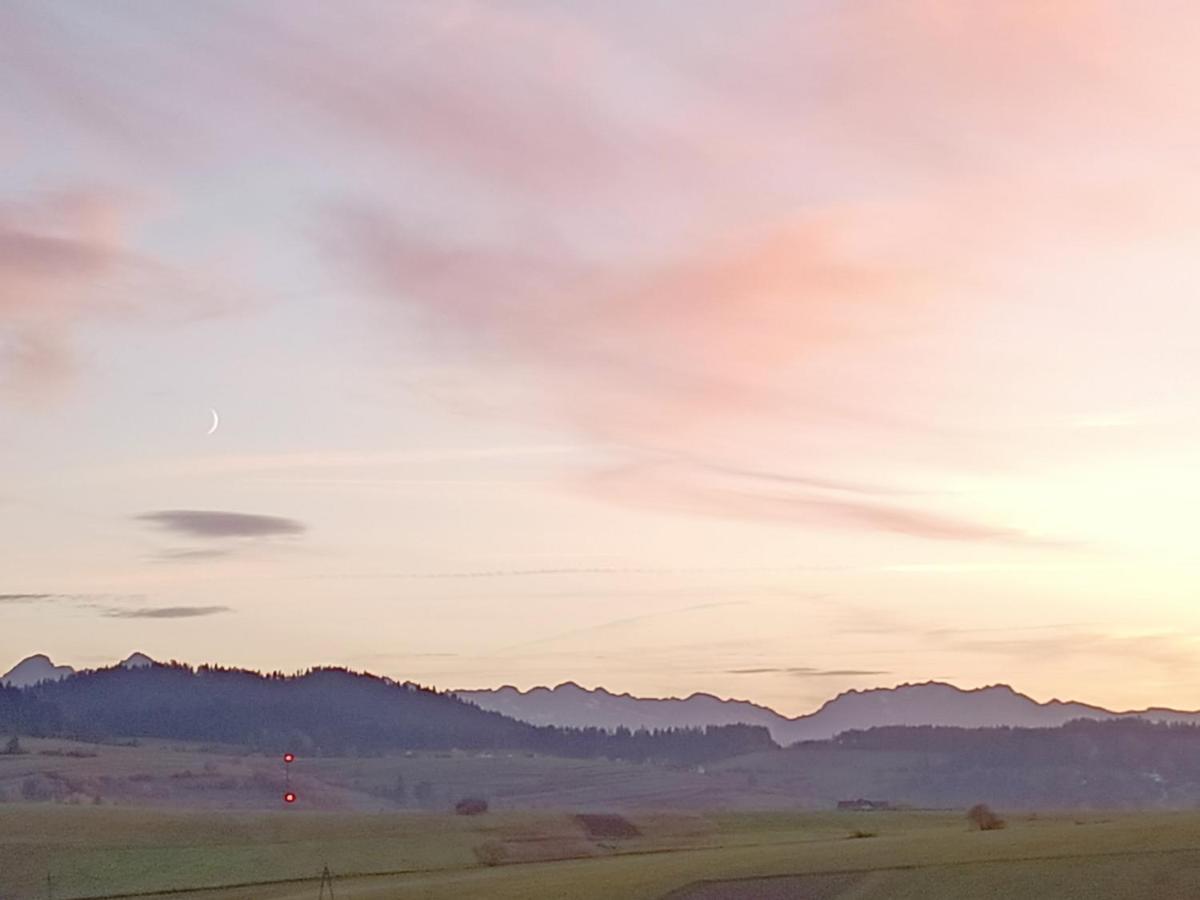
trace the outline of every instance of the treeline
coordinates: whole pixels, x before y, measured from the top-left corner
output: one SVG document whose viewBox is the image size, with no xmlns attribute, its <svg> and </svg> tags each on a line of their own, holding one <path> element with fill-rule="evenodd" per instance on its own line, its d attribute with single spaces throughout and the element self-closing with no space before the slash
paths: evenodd
<svg viewBox="0 0 1200 900">
<path fill-rule="evenodd" d="M 820 746 L 853 751 L 874 751 L 889 762 L 890 799 L 920 805 L 953 807 L 983 799 L 1008 808 L 1192 808 L 1200 804 L 1200 727 L 1189 724 L 1166 724 L 1137 719 L 1077 720 L 1055 728 L 975 728 L 891 726 L 843 733 L 830 741 L 798 746 Z"/>
<path fill-rule="evenodd" d="M 121 738 L 161 738 L 241 745 L 273 752 L 285 747 L 301 752 L 335 755 L 373 754 L 402 750 L 519 750 L 568 757 L 593 757 L 690 765 L 775 747 L 766 728 L 742 725 L 648 731 L 561 728 L 530 725 L 478 707 L 452 695 L 410 683 L 404 684 L 339 668 L 318 668 L 294 675 L 171 663 L 135 668 L 117 667 L 79 673 L 64 680 L 21 689 L 0 686 L 0 733 L 63 737 L 99 741 Z"/>
<path fill-rule="evenodd" d="M 1015 727 L 969 728 L 930 726 L 891 726 L 844 732 L 831 741 L 837 747 L 858 750 L 910 751 L 951 755 L 965 764 L 1034 766 L 1073 765 L 1107 765 L 1148 770 L 1162 774 L 1185 773 L 1200 775 L 1200 726 L 1186 723 L 1156 723 L 1141 718 L 1102 720 L 1075 720 L 1055 728 L 1019 728 Z"/>
</svg>

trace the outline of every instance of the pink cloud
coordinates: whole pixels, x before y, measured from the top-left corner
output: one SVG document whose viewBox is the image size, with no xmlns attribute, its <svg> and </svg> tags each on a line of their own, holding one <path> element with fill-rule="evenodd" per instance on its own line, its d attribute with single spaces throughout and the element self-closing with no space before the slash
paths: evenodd
<svg viewBox="0 0 1200 900">
<path fill-rule="evenodd" d="M 16 383 L 53 383 L 65 378 L 73 367 L 69 346 L 69 333 L 72 323 L 82 317 L 111 311 L 112 298 L 105 297 L 100 285 L 124 264 L 124 253 L 111 230 L 112 205 L 108 199 L 95 195 L 64 195 L 25 205 L 8 203 L 0 209 L 0 380 L 11 387 Z"/>
<path fill-rule="evenodd" d="M 12 394 L 53 389 L 65 383 L 76 371 L 75 335 L 80 329 L 97 322 L 159 322 L 193 316 L 214 308 L 215 301 L 193 276 L 141 253 L 134 245 L 128 227 L 137 207 L 119 194 L 94 190 L 47 194 L 22 202 L 0 202 L 0 385 Z"/>
<path fill-rule="evenodd" d="M 880 256 L 869 261 L 845 246 L 833 217 L 814 217 L 770 234 L 691 248 L 680 258 L 658 262 L 598 261 L 574 256 L 563 248 L 509 249 L 443 244 L 413 235 L 384 216 L 359 210 L 341 216 L 334 254 L 338 262 L 376 296 L 384 311 L 415 313 L 434 339 L 492 355 L 494 361 L 532 368 L 536 377 L 561 381 L 562 413 L 599 437 L 641 443 L 667 423 L 680 429 L 753 406 L 777 407 L 770 395 L 781 374 L 851 350 L 859 351 L 928 325 L 937 309 L 927 300 L 927 278 L 901 261 Z M 808 407 L 835 411 L 839 405 L 811 383 L 791 386 L 809 392 Z"/>
<path fill-rule="evenodd" d="M 867 261 L 848 249 L 842 230 L 849 217 L 828 216 L 740 245 L 697 248 L 685 259 L 640 266 L 602 265 L 553 251 L 546 254 L 441 245 L 411 236 L 384 218 L 359 211 L 344 216 L 337 258 L 363 279 L 386 313 L 418 320 L 442 347 L 511 374 L 522 372 L 556 403 L 559 415 L 592 437 L 624 447 L 640 462 L 599 473 L 583 485 L 594 496 L 682 512 L 896 533 L 933 540 L 998 542 L 1015 546 L 1048 546 L 1051 542 L 1013 528 L 938 509 L 946 498 L 911 496 L 893 485 L 846 481 L 821 471 L 829 459 L 803 460 L 801 476 L 765 472 L 744 462 L 716 463 L 706 458 L 729 443 L 714 436 L 756 417 L 773 421 L 790 410 L 804 428 L 819 424 L 862 429 L 897 428 L 886 407 L 903 402 L 907 387 L 880 372 L 879 359 L 913 359 L 906 342 L 945 324 L 944 284 L 880 254 Z M 865 395 L 849 390 L 841 363 L 846 356 L 867 361 Z M 734 442 L 734 451 L 762 459 L 762 447 Z"/>
</svg>

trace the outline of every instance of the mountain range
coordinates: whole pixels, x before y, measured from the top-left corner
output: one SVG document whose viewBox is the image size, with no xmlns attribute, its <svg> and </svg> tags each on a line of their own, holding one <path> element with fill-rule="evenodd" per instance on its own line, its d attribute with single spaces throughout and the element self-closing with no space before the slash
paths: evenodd
<svg viewBox="0 0 1200 900">
<path fill-rule="evenodd" d="M 29 687 L 0 686 L 0 736 L 6 736 L 3 755 L 22 759 L 0 767 L 0 799 L 82 801 L 140 805 L 164 803 L 185 808 L 255 807 L 278 802 L 281 772 L 269 764 L 286 751 L 321 763 L 330 780 L 307 774 L 300 787 L 317 808 L 334 808 L 349 790 L 370 806 L 402 806 L 411 798 L 420 808 L 444 808 L 465 795 L 521 806 L 675 808 L 826 808 L 862 797 L 918 808 L 962 808 L 983 799 L 1013 809 L 1197 808 L 1200 803 L 1200 715 L 1153 709 L 1138 718 L 1079 703 L 1038 703 L 1004 685 L 970 690 L 933 682 L 841 694 L 810 715 L 789 719 L 761 706 L 702 695 L 679 700 L 649 700 L 571 685 L 532 691 L 497 691 L 507 699 L 556 700 L 555 716 L 583 716 L 591 728 L 525 723 L 448 692 L 341 668 L 315 668 L 289 675 L 175 662 L 146 664 L 147 656 L 137 655 L 118 664 L 57 677 L 63 669 L 44 657 L 23 662 L 17 675 L 41 679 Z M 208 757 L 202 769 L 175 770 L 160 742 L 234 755 L 228 771 Z M 778 742 L 765 724 L 734 723 L 679 727 L 686 717 L 739 719 L 756 716 L 780 729 Z M 635 720 L 614 725 L 612 706 Z M 923 720 L 954 721 L 955 726 L 917 724 Z M 977 727 L 1010 723 L 1023 727 Z"/>
<path fill-rule="evenodd" d="M 783 745 L 809 740 L 826 740 L 844 731 L 884 726 L 1031 727 L 1056 727 L 1076 719 L 1142 718 L 1154 721 L 1200 723 L 1200 713 L 1158 708 L 1120 712 L 1081 702 L 1053 700 L 1041 703 L 1003 684 L 965 690 L 948 683 L 934 681 L 841 693 L 810 714 L 789 718 L 768 707 L 742 700 L 727 700 L 699 692 L 684 698 L 640 698 L 627 693 L 615 694 L 603 688 L 587 689 L 569 681 L 552 688 L 536 687 L 523 692 L 510 685 L 495 689 L 454 691 L 458 696 L 488 710 L 535 724 L 640 728 L 670 728 L 739 723 L 766 726 L 775 741 Z"/>
<path fill-rule="evenodd" d="M 538 726 L 647 730 L 742 724 L 767 727 L 773 740 L 782 745 L 811 740 L 826 740 L 845 731 L 887 726 L 1018 727 L 1056 727 L 1076 719 L 1101 720 L 1127 718 L 1200 724 L 1200 713 L 1158 708 L 1119 712 L 1083 702 L 1054 700 L 1039 702 L 1003 683 L 969 690 L 944 682 L 929 682 L 842 692 L 808 715 L 789 717 L 751 701 L 724 699 L 703 692 L 683 698 L 649 698 L 611 692 L 602 687 L 587 689 L 573 682 L 521 690 L 509 685 L 493 689 L 452 691 L 454 695 L 487 711 Z M 23 687 L 59 680 L 76 672 L 71 666 L 57 665 L 43 653 L 23 660 L 0 678 L 0 685 Z M 137 668 L 155 664 L 146 654 L 135 653 L 118 663 L 122 668 Z"/>
</svg>

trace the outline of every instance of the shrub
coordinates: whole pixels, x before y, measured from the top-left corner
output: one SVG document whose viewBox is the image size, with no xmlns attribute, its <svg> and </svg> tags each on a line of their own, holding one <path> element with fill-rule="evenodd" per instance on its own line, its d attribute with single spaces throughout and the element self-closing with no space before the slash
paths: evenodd
<svg viewBox="0 0 1200 900">
<path fill-rule="evenodd" d="M 877 832 L 857 829 L 848 834 L 848 839 L 862 839 L 877 837 Z"/>
<path fill-rule="evenodd" d="M 475 847 L 473 852 L 480 864 L 491 867 L 499 865 L 505 861 L 508 855 L 507 849 L 503 843 L 497 840 L 489 840 Z"/>
<path fill-rule="evenodd" d="M 967 813 L 967 818 L 973 827 L 981 831 L 997 830 L 1005 828 L 1006 822 L 1000 818 L 984 803 L 974 805 Z"/>
<path fill-rule="evenodd" d="M 459 815 L 479 815 L 487 812 L 489 807 L 488 803 L 485 799 L 473 798 L 462 798 L 455 806 L 455 812 Z"/>
</svg>

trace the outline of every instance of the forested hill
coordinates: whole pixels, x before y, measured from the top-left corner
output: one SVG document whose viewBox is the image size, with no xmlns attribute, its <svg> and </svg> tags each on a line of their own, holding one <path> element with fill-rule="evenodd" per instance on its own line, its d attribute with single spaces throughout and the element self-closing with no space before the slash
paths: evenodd
<svg viewBox="0 0 1200 900">
<path fill-rule="evenodd" d="M 446 693 L 341 669 L 319 668 L 294 676 L 173 663 L 134 668 L 117 667 L 78 673 L 61 681 L 24 688 L 0 687 L 0 732 L 74 737 L 100 740 L 121 737 L 151 737 L 239 744 L 272 751 L 282 748 L 334 754 L 369 753 L 411 749 L 510 749 L 564 756 L 697 763 L 775 747 L 766 728 L 742 725 L 635 732 L 533 726 L 477 707 Z"/>
</svg>

